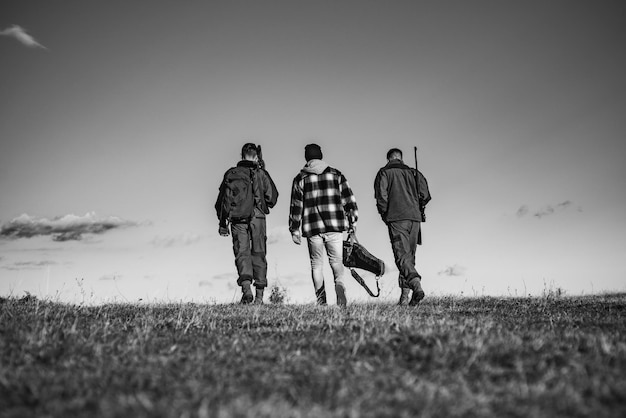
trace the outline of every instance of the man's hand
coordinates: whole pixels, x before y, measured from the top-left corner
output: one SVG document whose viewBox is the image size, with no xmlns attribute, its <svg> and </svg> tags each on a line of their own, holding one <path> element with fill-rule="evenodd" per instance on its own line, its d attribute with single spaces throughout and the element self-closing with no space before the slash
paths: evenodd
<svg viewBox="0 0 626 418">
<path fill-rule="evenodd" d="M 227 225 L 220 225 L 219 228 L 219 235 L 225 237 L 229 236 L 229 230 Z"/>
<path fill-rule="evenodd" d="M 295 244 L 300 245 L 301 243 L 301 234 L 299 230 L 296 230 L 291 232 L 292 240 Z"/>
<path fill-rule="evenodd" d="M 351 232 L 356 232 L 357 216 L 355 215 L 355 211 L 351 209 L 347 214 L 347 216 L 349 224 L 349 230 L 353 231 Z"/>
</svg>

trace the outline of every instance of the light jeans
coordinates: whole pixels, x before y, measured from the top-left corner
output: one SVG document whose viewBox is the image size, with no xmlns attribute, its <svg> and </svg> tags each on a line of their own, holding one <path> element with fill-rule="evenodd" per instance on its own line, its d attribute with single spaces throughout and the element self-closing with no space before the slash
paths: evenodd
<svg viewBox="0 0 626 418">
<path fill-rule="evenodd" d="M 328 256 L 330 266 L 333 272 L 335 287 L 345 288 L 343 278 L 344 271 L 343 260 L 343 233 L 339 232 L 329 232 L 312 236 L 307 238 L 311 267 L 312 278 L 316 293 L 324 287 L 323 267 L 324 261 L 324 248 Z"/>
</svg>

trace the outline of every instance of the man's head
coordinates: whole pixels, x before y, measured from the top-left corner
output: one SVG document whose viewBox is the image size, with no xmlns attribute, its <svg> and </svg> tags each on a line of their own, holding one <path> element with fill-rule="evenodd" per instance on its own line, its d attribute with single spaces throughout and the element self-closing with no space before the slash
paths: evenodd
<svg viewBox="0 0 626 418">
<path fill-rule="evenodd" d="M 305 148 L 305 158 L 307 162 L 314 159 L 319 159 L 320 161 L 323 157 L 323 155 L 320 146 L 316 144 L 308 144 Z"/>
<path fill-rule="evenodd" d="M 258 157 L 257 151 L 257 147 L 255 144 L 251 143 L 247 143 L 242 147 L 241 156 L 242 160 L 245 160 L 256 161 Z"/>
<path fill-rule="evenodd" d="M 402 160 L 402 152 L 400 149 L 396 148 L 393 148 L 389 150 L 387 154 L 387 160 L 390 161 L 395 159 L 399 160 Z"/>
</svg>

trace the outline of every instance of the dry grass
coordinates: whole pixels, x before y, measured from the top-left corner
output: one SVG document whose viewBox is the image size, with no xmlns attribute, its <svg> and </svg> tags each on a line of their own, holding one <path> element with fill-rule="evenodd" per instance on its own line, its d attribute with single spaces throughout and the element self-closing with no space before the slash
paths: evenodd
<svg viewBox="0 0 626 418">
<path fill-rule="evenodd" d="M 0 301 L 0 416 L 193 417 L 495 417 L 508 416 L 583 417 L 626 416 L 626 294 L 582 297 L 502 298 L 427 298 L 417 309 L 382 305 L 352 305 L 345 310 L 307 305 L 252 306 L 179 304 L 157 305 L 106 305 L 95 307 L 67 305 L 27 298 Z"/>
</svg>

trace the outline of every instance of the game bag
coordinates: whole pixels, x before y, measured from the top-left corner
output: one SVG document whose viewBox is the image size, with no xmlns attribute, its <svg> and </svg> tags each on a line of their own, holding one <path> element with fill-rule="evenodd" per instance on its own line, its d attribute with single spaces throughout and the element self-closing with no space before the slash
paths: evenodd
<svg viewBox="0 0 626 418">
<path fill-rule="evenodd" d="M 379 278 L 384 274 L 385 268 L 384 262 L 380 259 L 374 256 L 360 244 L 359 244 L 354 231 L 348 231 L 348 239 L 343 241 L 343 265 L 350 268 L 351 274 L 356 281 L 361 284 L 370 296 L 374 297 L 378 297 L 380 293 Z M 363 269 L 376 275 L 376 280 L 377 294 L 373 293 L 366 284 L 364 280 L 353 268 Z"/>
</svg>

